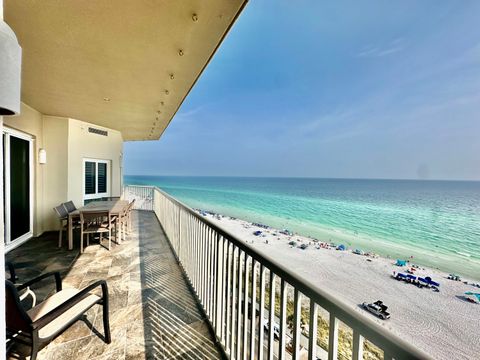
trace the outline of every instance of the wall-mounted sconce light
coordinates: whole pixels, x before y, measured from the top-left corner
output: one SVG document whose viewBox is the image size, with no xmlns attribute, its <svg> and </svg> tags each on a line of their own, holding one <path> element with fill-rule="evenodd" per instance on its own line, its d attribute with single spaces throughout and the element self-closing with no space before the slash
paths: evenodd
<svg viewBox="0 0 480 360">
<path fill-rule="evenodd" d="M 46 164 L 47 162 L 47 154 L 45 149 L 41 148 L 40 150 L 39 148 L 38 159 L 39 164 Z"/>
</svg>

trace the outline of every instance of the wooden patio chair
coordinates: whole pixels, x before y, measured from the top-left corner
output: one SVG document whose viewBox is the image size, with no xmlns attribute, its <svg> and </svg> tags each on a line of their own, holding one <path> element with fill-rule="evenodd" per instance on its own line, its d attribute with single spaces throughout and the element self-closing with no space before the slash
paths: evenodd
<svg viewBox="0 0 480 360">
<path fill-rule="evenodd" d="M 11 281 L 5 279 L 6 311 L 6 321 L 7 337 L 16 342 L 28 345 L 31 349 L 30 360 L 36 360 L 38 351 L 62 333 L 83 316 L 87 310 L 97 304 L 103 306 L 103 322 L 106 344 L 111 343 L 111 337 L 109 323 L 108 289 L 106 281 L 100 280 L 81 290 L 71 288 L 62 290 L 62 283 L 59 271 L 42 275 L 19 286 L 15 286 Z M 23 308 L 20 301 L 19 292 L 36 283 L 50 277 L 55 277 L 56 291 L 57 292 L 29 310 Z M 102 291 L 100 296 L 91 292 L 100 286 Z"/>
<path fill-rule="evenodd" d="M 62 245 L 63 231 L 64 229 L 66 233 L 68 229 L 68 217 L 69 213 L 63 203 L 60 205 L 54 208 L 55 213 L 56 213 L 60 223 L 60 225 L 58 242 L 58 246 L 60 249 Z M 74 220 L 73 223 L 73 227 L 75 228 L 79 228 L 79 224 L 78 220 Z M 73 206 L 73 201 L 72 204 Z"/>
<path fill-rule="evenodd" d="M 83 253 L 84 247 L 84 238 L 87 234 L 87 246 L 89 245 L 90 235 L 93 234 L 98 233 L 100 238 L 100 245 L 102 240 L 102 235 L 108 233 L 108 250 L 112 249 L 111 248 L 111 234 L 112 230 L 115 225 L 116 218 L 107 211 L 89 210 L 80 211 L 80 218 L 81 240 L 81 253 Z"/>
<path fill-rule="evenodd" d="M 135 199 L 133 199 L 132 202 L 129 203 L 127 211 L 127 225 L 129 235 L 131 233 L 132 225 L 131 221 L 131 217 L 135 202 Z"/>
<path fill-rule="evenodd" d="M 120 214 L 119 221 L 119 225 L 121 228 L 121 232 L 123 239 L 119 239 L 122 240 L 126 240 L 127 233 L 128 234 L 130 234 L 131 230 L 131 212 L 132 212 L 135 201 L 135 199 L 127 205 Z"/>
<path fill-rule="evenodd" d="M 62 204 L 65 208 L 67 211 L 67 213 L 70 213 L 77 210 L 76 206 L 74 205 L 73 201 L 69 201 L 67 202 Z"/>
</svg>

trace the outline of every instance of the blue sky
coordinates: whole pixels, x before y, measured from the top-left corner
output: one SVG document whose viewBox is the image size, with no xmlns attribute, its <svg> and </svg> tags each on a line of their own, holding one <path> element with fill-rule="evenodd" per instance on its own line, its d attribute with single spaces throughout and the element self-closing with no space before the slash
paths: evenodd
<svg viewBox="0 0 480 360">
<path fill-rule="evenodd" d="M 480 1 L 319 1 L 251 0 L 198 82 L 159 141 L 125 143 L 125 174 L 232 176 L 288 176 L 366 178 L 457 179 L 480 180 Z"/>
</svg>

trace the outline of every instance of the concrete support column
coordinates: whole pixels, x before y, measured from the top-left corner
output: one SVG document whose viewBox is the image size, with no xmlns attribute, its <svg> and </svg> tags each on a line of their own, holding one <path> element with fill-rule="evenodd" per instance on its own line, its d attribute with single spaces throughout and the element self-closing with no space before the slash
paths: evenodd
<svg viewBox="0 0 480 360">
<path fill-rule="evenodd" d="M 4 269 L 4 256 L 5 252 L 4 237 L 4 225 L 3 202 L 3 158 L 3 136 L 0 136 L 0 183 L 2 191 L 0 191 L 0 255 L 0 269 Z M 5 311 L 4 306 L 0 312 L 0 340 L 4 345 L 6 340 L 5 327 Z M 0 22 L 4 21 L 3 20 L 3 0 L 0 0 Z M 1 298 L 4 305 L 5 292 L 4 287 L 0 287 L 0 300 Z M 4 133 L 3 132 L 3 118 L 4 117 L 0 116 L 0 134 Z M 5 279 L 5 274 L 3 270 L 0 273 L 0 277 L 2 284 Z M 0 359 L 4 359 L 6 356 L 4 348 L 0 353 Z"/>
<path fill-rule="evenodd" d="M 20 113 L 20 80 L 21 58 L 21 49 L 18 43 L 15 35 L 8 25 L 3 20 L 3 0 L 0 0 L 0 135 L 3 135 L 3 119 L 2 115 L 11 115 Z M 4 268 L 5 260 L 4 227 L 3 170 L 4 172 L 3 155 L 3 136 L 0 136 L 0 182 L 2 190 L 0 193 L 0 249 L 1 253 L 0 258 L 0 280 L 4 284 L 5 276 Z M 6 335 L 5 332 L 5 287 L 0 285 L 0 300 L 2 305 L 0 313 L 0 340 L 4 347 Z M 0 353 L 0 359 L 4 359 L 6 356 L 4 348 Z"/>
</svg>

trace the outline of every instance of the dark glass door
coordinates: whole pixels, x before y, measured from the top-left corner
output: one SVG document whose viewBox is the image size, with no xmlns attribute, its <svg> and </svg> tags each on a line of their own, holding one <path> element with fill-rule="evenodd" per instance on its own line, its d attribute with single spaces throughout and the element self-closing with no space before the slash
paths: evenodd
<svg viewBox="0 0 480 360">
<path fill-rule="evenodd" d="M 30 141 L 19 138 L 14 136 L 10 136 L 9 152 L 10 158 L 9 178 L 10 192 L 10 240 L 13 241 L 26 234 L 31 231 L 30 224 L 31 224 L 30 213 L 30 150 Z"/>
</svg>

